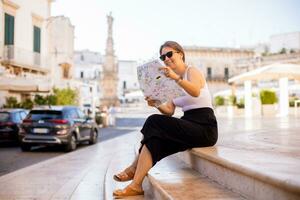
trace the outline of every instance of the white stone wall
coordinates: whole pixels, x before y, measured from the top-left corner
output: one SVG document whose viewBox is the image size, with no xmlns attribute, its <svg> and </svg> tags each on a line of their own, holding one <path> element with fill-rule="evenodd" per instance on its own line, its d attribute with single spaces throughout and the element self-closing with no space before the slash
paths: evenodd
<svg viewBox="0 0 300 200">
<path fill-rule="evenodd" d="M 47 31 L 49 35 L 48 43 L 49 45 L 48 49 L 51 59 L 51 70 L 52 86 L 59 86 L 61 81 L 63 81 L 63 69 L 61 64 L 66 63 L 71 66 L 69 72 L 70 75 L 69 78 L 72 78 L 74 68 L 73 65 L 74 43 L 74 27 L 68 18 L 61 16 L 53 17 L 48 19 L 47 24 Z"/>
<path fill-rule="evenodd" d="M 41 54 L 46 56 L 47 52 L 47 34 L 45 30 L 46 26 L 46 19 L 50 16 L 49 9 L 49 4 L 48 0 L 38 0 L 40 1 L 32 0 L 9 0 L 20 7 L 16 10 L 15 21 L 15 34 L 14 43 L 15 47 L 32 52 L 33 46 L 33 15 L 37 15 L 43 19 L 41 29 Z M 3 22 L 4 20 L 4 16 L 2 12 L 2 16 L 1 20 L 2 26 L 4 31 L 4 26 Z M 3 34 L 5 33 L 1 33 L 2 35 L 2 41 L 4 37 Z"/>
<path fill-rule="evenodd" d="M 300 50 L 300 32 L 291 32 L 293 33 L 289 33 L 274 35 L 270 37 L 270 49 L 271 53 L 277 53 L 281 51 L 283 47 L 284 48 L 285 48 L 289 51 L 290 49 L 299 50 Z"/>
<path fill-rule="evenodd" d="M 102 65 L 84 64 L 75 64 L 74 73 L 74 78 L 79 79 L 86 79 L 88 80 L 99 79 L 101 74 Z M 81 77 L 81 73 L 83 73 L 83 77 Z"/>
<path fill-rule="evenodd" d="M 3 4 L 1 0 L 0 2 L 0 62 L 2 59 L 3 53 L 4 37 L 4 17 Z M 1 68 L 1 64 L 0 66 Z"/>
<path fill-rule="evenodd" d="M 83 64 L 81 63 L 86 63 L 101 64 L 103 63 L 103 59 L 101 54 L 100 53 L 91 51 L 86 49 L 86 50 L 79 51 L 75 51 L 74 56 L 74 61 L 77 65 L 77 63 Z"/>
<path fill-rule="evenodd" d="M 102 69 L 102 57 L 100 53 L 87 50 L 83 50 L 81 51 L 75 51 L 73 59 L 74 64 L 73 77 L 75 79 L 79 82 L 81 82 L 80 91 L 80 105 L 85 112 L 89 108 L 94 113 L 96 109 L 94 107 L 99 106 L 100 102 L 101 93 L 101 89 L 99 86 L 99 82 Z M 81 79 L 81 72 L 83 72 L 84 77 Z"/>
<path fill-rule="evenodd" d="M 73 74 L 74 78 L 78 79 L 82 79 L 81 76 L 81 72 L 83 72 L 84 77 L 82 78 L 86 80 L 95 79 L 100 79 L 100 77 L 102 70 L 103 65 L 102 62 L 102 57 L 100 53 L 87 50 L 82 50 L 84 51 L 76 51 L 74 55 L 74 69 Z"/>
<path fill-rule="evenodd" d="M 127 60 L 119 60 L 118 63 L 118 79 L 119 77 L 118 86 L 118 95 L 119 97 L 122 96 L 123 92 L 123 85 L 125 81 L 126 83 L 126 90 L 131 91 L 133 91 L 139 89 L 139 86 L 137 76 L 137 65 L 138 67 L 137 61 Z"/>
<path fill-rule="evenodd" d="M 14 16 L 14 46 L 9 48 L 14 50 L 14 62 L 28 66 L 36 66 L 33 60 L 34 53 L 33 52 L 33 26 L 38 26 L 41 30 L 41 45 L 40 54 L 41 62 L 37 67 L 49 69 L 49 63 L 47 62 L 48 52 L 46 24 L 47 18 L 50 18 L 50 11 L 51 1 L 47 0 L 13 0 L 5 1 L 1 0 L 0 3 L 0 60 L 2 60 L 4 55 L 4 45 L 5 13 Z M 4 80 L 9 77 L 12 78 L 4 83 L 0 82 L 3 86 L 9 86 L 14 84 L 21 88 L 22 88 L 22 84 L 18 85 L 12 77 L 22 81 L 27 81 L 35 87 L 36 77 L 43 78 L 44 82 L 47 83 L 47 75 L 37 74 L 39 75 L 29 72 L 24 72 L 13 74 L 11 70 L 3 70 L 5 67 L 0 65 L 0 73 L 3 79 Z M 6 97 L 13 96 L 20 100 L 22 96 L 30 96 L 31 92 L 23 91 L 20 89 L 16 92 L 12 92 L 4 89 L 0 91 L 0 107 L 4 102 Z"/>
</svg>

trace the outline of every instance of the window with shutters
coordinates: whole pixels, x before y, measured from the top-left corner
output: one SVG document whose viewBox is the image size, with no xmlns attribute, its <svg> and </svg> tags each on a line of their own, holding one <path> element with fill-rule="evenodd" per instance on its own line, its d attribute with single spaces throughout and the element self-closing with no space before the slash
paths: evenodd
<svg viewBox="0 0 300 200">
<path fill-rule="evenodd" d="M 34 29 L 33 33 L 34 31 L 33 40 L 33 48 L 34 52 L 39 53 L 40 53 L 41 45 L 41 29 L 39 27 L 35 26 L 32 28 Z"/>
<path fill-rule="evenodd" d="M 230 68 L 226 67 L 224 69 L 224 75 L 225 79 L 228 79 L 229 77 L 229 69 Z"/>
<path fill-rule="evenodd" d="M 211 67 L 208 67 L 207 70 L 207 76 L 208 80 L 212 79 L 212 71 Z"/>
<path fill-rule="evenodd" d="M 5 37 L 4 41 L 5 39 L 5 45 L 14 45 L 14 16 L 10 15 L 6 13 L 5 14 L 5 32 L 4 37 Z"/>
</svg>

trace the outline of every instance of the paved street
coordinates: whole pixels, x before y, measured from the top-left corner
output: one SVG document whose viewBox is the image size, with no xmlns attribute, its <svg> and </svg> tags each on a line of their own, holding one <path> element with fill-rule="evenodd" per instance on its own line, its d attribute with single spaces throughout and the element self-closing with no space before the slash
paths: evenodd
<svg viewBox="0 0 300 200">
<path fill-rule="evenodd" d="M 0 176 L 1 176 L 14 171 L 52 158 L 66 154 L 62 148 L 56 147 L 42 147 L 42 146 L 34 148 L 31 152 L 22 152 L 18 145 L 6 143 L 4 144 L 0 144 Z M 123 119 L 118 118 L 116 122 L 117 127 L 100 128 L 100 136 L 98 139 L 98 143 L 100 143 L 131 132 L 137 129 L 142 125 L 145 119 L 143 118 L 121 118 Z M 89 144 L 81 144 L 78 149 L 86 148 Z"/>
</svg>

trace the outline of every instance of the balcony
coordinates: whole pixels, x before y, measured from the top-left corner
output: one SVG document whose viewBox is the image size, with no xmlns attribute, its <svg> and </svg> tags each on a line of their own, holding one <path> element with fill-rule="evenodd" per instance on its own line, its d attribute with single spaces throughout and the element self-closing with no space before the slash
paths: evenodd
<svg viewBox="0 0 300 200">
<path fill-rule="evenodd" d="M 0 90 L 4 90 L 16 92 L 48 92 L 51 90 L 51 86 L 50 79 L 47 77 L 31 75 L 29 76 L 25 76 L 28 74 L 23 74 L 23 77 L 19 76 L 14 76 L 16 75 L 3 73 L 1 74 L 0 75 Z"/>
<path fill-rule="evenodd" d="M 34 73 L 44 74 L 44 75 L 48 73 L 50 69 L 47 69 L 49 65 L 49 59 L 43 56 L 42 56 L 38 53 L 20 48 L 16 47 L 13 45 L 6 45 L 3 50 L 1 62 L 1 64 L 7 67 L 20 68 L 22 72 L 23 71 L 26 71 Z"/>
</svg>

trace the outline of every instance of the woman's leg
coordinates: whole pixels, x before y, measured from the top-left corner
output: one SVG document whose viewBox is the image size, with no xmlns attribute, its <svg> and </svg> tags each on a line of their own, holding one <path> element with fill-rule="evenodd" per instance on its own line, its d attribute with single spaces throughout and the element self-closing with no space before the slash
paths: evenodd
<svg viewBox="0 0 300 200">
<path fill-rule="evenodd" d="M 135 157 L 134 161 L 123 171 L 131 170 L 129 171 L 135 172 L 136 170 L 139 157 L 140 154 L 139 154 Z M 142 148 L 143 144 L 142 146 L 139 148 Z M 141 149 L 140 150 L 141 152 Z"/>
<path fill-rule="evenodd" d="M 150 152 L 146 146 L 147 145 L 143 145 L 141 152 L 139 156 L 135 173 L 134 178 L 130 185 L 133 188 L 141 190 L 142 188 L 142 183 L 149 170 L 152 168 L 153 164 L 152 157 Z"/>
<path fill-rule="evenodd" d="M 138 159 L 139 156 L 136 156 L 135 160 L 126 168 L 122 171 L 117 174 L 116 174 L 113 176 L 114 180 L 123 182 L 124 181 L 128 181 L 133 179 L 136 169 L 137 165 Z"/>
<path fill-rule="evenodd" d="M 143 190 L 142 189 L 142 183 L 144 178 L 153 165 L 151 153 L 145 145 L 143 146 L 138 158 L 137 166 L 133 181 L 126 187 L 124 189 L 120 190 L 115 190 L 113 194 L 115 195 L 113 196 L 131 196 L 144 194 Z"/>
</svg>

